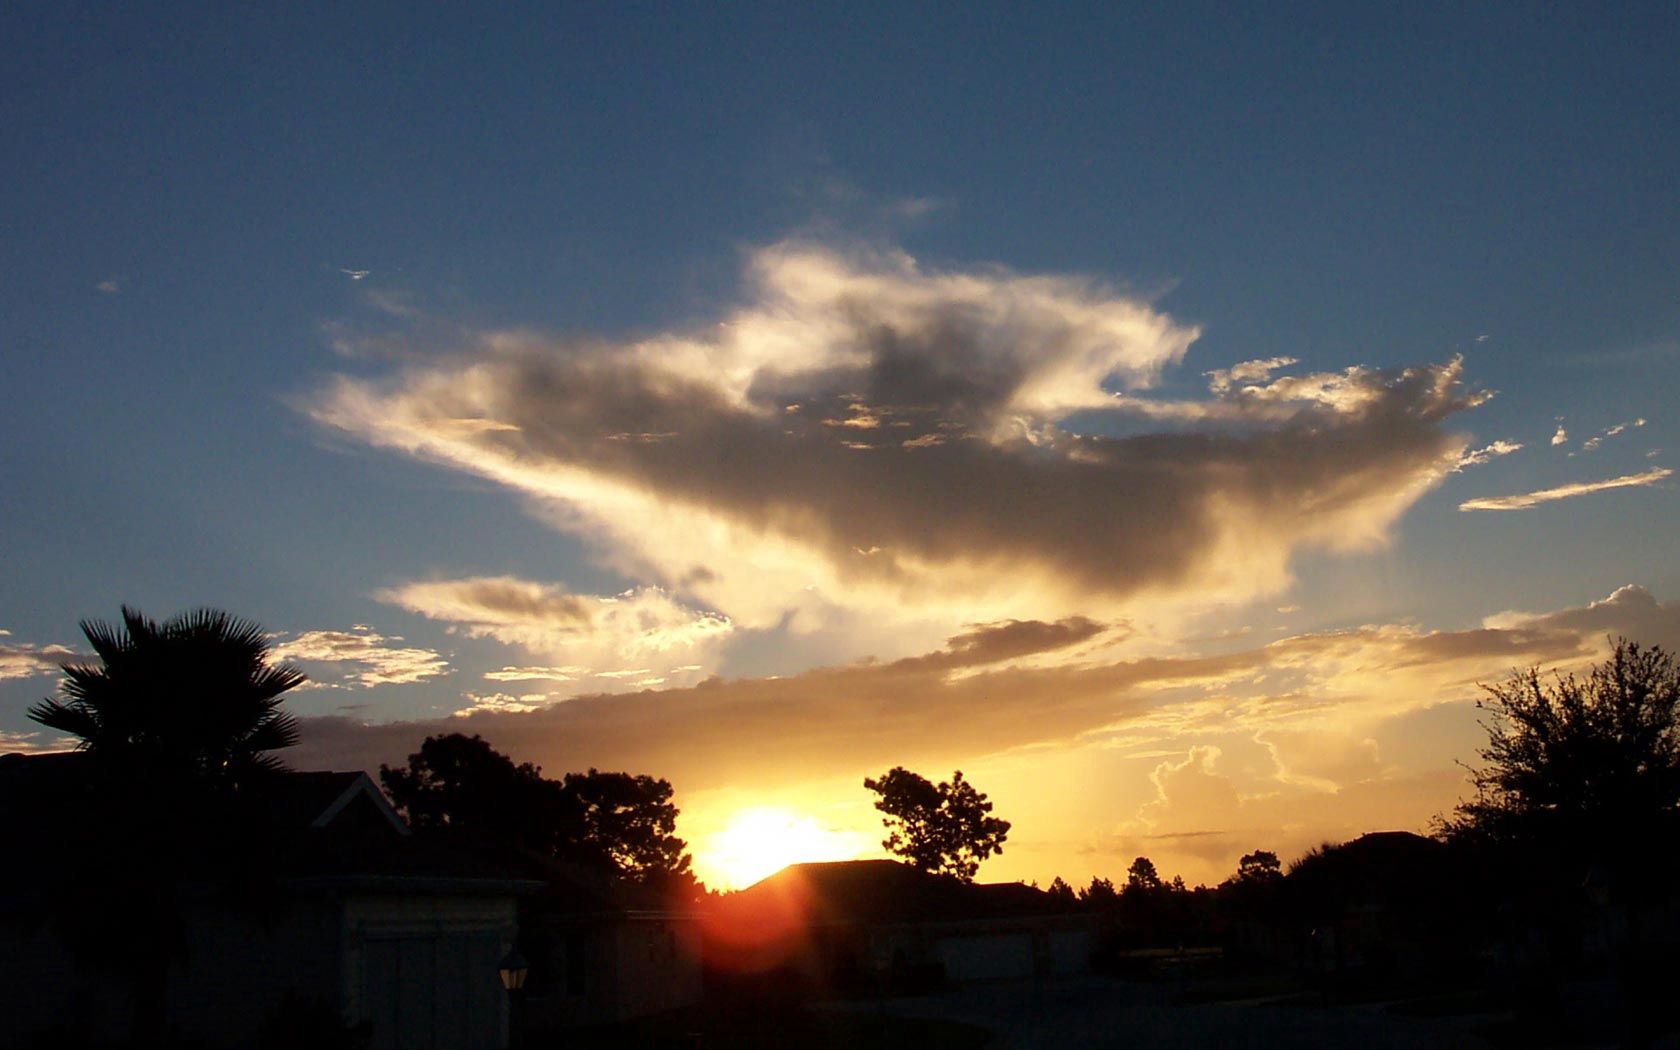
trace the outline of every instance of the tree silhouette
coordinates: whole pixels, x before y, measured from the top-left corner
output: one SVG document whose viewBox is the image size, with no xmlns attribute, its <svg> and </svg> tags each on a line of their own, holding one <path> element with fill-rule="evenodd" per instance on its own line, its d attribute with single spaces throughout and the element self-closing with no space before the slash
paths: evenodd
<svg viewBox="0 0 1680 1050">
<path fill-rule="evenodd" d="M 267 634 L 257 624 L 211 608 L 184 613 L 159 624 L 125 605 L 120 629 L 100 621 L 83 621 L 80 627 L 99 659 L 98 664 L 65 663 L 60 699 L 45 698 L 27 712 L 31 720 L 78 737 L 78 748 L 89 752 L 105 766 L 119 764 L 154 781 L 161 778 L 234 783 L 254 772 L 281 768 L 271 752 L 297 743 L 296 720 L 280 710 L 283 695 L 307 679 L 294 667 L 269 663 L 271 648 Z"/>
<path fill-rule="evenodd" d="M 1087 906 L 1098 909 L 1110 909 L 1118 902 L 1119 895 L 1111 880 L 1093 876 L 1090 884 L 1079 892 L 1079 900 Z"/>
<path fill-rule="evenodd" d="M 1477 797 L 1459 804 L 1454 817 L 1440 821 L 1446 838 L 1542 850 L 1583 869 L 1594 860 L 1620 866 L 1626 875 L 1671 842 L 1680 816 L 1680 673 L 1669 653 L 1619 638 L 1609 659 L 1579 678 L 1572 674 L 1543 679 L 1537 669 L 1515 672 L 1503 683 L 1484 687 L 1488 745 L 1478 753 L 1485 764 L 1472 772 Z"/>
<path fill-rule="evenodd" d="M 133 985 L 134 1032 L 142 1045 L 157 1045 L 164 1031 L 170 962 L 183 954 L 186 886 L 206 884 L 243 909 L 261 908 L 271 899 L 276 848 L 255 783 L 283 767 L 271 753 L 296 743 L 296 722 L 279 708 L 285 693 L 306 679 L 291 666 L 271 664 L 269 638 L 259 625 L 207 608 L 157 623 L 124 606 L 121 627 L 85 620 L 81 627 L 99 662 L 65 664 L 58 698 L 46 698 L 27 712 L 34 722 L 76 736 L 88 774 L 65 796 L 42 799 L 36 819 L 55 830 L 53 852 L 45 858 L 50 914 L 72 946 L 94 961 L 126 971 Z"/>
<path fill-rule="evenodd" d="M 564 793 L 580 811 L 582 828 L 579 845 L 593 851 L 622 874 L 638 882 L 673 889 L 692 889 L 696 886 L 690 871 L 691 860 L 684 841 L 674 834 L 678 808 L 672 803 L 673 787 L 667 779 L 617 772 L 601 772 L 592 768 L 585 774 L 569 773 L 564 778 Z"/>
<path fill-rule="evenodd" d="M 1280 860 L 1274 852 L 1266 850 L 1257 850 L 1241 857 L 1235 879 L 1240 884 L 1270 884 L 1283 878 Z"/>
<path fill-rule="evenodd" d="M 1130 865 L 1125 886 L 1126 892 L 1149 892 L 1161 889 L 1163 885 L 1155 866 L 1149 858 L 1140 855 Z"/>
<path fill-rule="evenodd" d="M 516 764 L 477 735 L 450 734 L 425 738 L 419 751 L 409 756 L 407 768 L 381 766 L 380 778 L 395 805 L 417 829 L 446 834 L 474 843 L 509 845 L 560 859 L 594 865 L 641 883 L 685 894 L 695 889 L 685 842 L 674 834 L 677 811 L 670 782 L 644 775 L 595 771 L 566 774 L 563 780 L 548 779 L 531 763 Z"/>
<path fill-rule="evenodd" d="M 957 771 L 951 781 L 935 784 L 901 767 L 895 767 L 878 779 L 866 778 L 863 786 L 879 795 L 874 807 L 888 816 L 883 822 L 890 832 L 882 847 L 906 859 L 913 867 L 932 873 L 950 875 L 964 882 L 972 882 L 980 863 L 993 854 L 1000 853 L 1011 823 L 990 815 L 994 805 Z"/>
<path fill-rule="evenodd" d="M 565 795 L 562 783 L 542 778 L 540 768 L 528 763 L 516 764 L 480 737 L 456 733 L 425 738 L 418 752 L 409 755 L 407 767 L 380 766 L 380 779 L 393 804 L 417 831 L 447 834 L 462 841 L 511 845 L 546 855 L 563 856 L 568 845 L 581 837 L 581 813 Z"/>
</svg>

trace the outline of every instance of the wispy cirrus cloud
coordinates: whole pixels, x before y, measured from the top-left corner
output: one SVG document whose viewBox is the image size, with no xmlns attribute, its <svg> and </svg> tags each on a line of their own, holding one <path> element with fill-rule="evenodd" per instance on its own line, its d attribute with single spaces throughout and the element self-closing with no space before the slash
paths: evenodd
<svg viewBox="0 0 1680 1050">
<path fill-rule="evenodd" d="M 1286 358 L 1246 363 L 1214 374 L 1204 402 L 1158 402 L 1145 395 L 1186 353 L 1198 329 L 1087 278 L 1018 275 L 997 269 L 933 272 L 899 251 L 850 252 L 790 241 L 754 252 L 747 269 L 746 302 L 710 327 L 615 343 L 498 332 L 475 337 L 454 357 L 412 365 L 380 380 L 339 378 L 306 406 L 317 421 L 376 444 L 489 478 L 528 498 L 541 516 L 594 542 L 611 567 L 725 617 L 740 629 L 814 631 L 846 620 L 893 626 L 906 645 L 928 644 L 970 620 L 1124 615 L 1130 609 L 1264 595 L 1286 585 L 1290 558 L 1302 548 L 1363 549 L 1386 542 L 1392 522 L 1456 465 L 1465 443 L 1446 424 L 1485 396 L 1464 388 L 1460 362 L 1395 371 L 1361 368 L 1289 377 Z M 1174 420 L 1164 432 L 1118 438 L 1072 421 L 1118 413 Z"/>
<path fill-rule="evenodd" d="M 1622 488 L 1651 486 L 1673 475 L 1672 469 L 1659 467 L 1643 472 L 1596 481 L 1575 483 L 1501 497 L 1482 497 L 1460 502 L 1459 511 L 1506 511 L 1526 509 L 1540 504 L 1579 497 Z"/>
<path fill-rule="evenodd" d="M 274 660 L 300 664 L 330 666 L 336 671 L 333 678 L 320 677 L 316 684 L 331 687 L 351 683 L 366 687 L 417 683 L 448 674 L 450 666 L 446 658 L 433 650 L 400 644 L 403 638 L 381 635 L 361 625 L 347 631 L 317 630 L 303 632 L 276 644 L 271 652 Z M 349 665 L 348 672 L 337 669 Z"/>
<path fill-rule="evenodd" d="M 1594 451 L 1606 440 L 1613 438 L 1631 429 L 1643 428 L 1647 421 L 1643 417 L 1612 425 L 1582 443 L 1582 451 Z"/>
<path fill-rule="evenodd" d="M 1494 459 L 1509 455 L 1521 450 L 1524 446 L 1520 443 L 1500 439 L 1478 449 L 1468 450 L 1461 454 L 1460 458 L 1454 469 L 1461 470 L 1467 467 L 1482 465 Z"/>
</svg>

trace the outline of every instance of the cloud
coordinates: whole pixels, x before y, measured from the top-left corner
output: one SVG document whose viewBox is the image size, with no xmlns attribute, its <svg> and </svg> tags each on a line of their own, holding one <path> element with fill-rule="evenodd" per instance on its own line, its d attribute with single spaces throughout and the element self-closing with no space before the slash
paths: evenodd
<svg viewBox="0 0 1680 1050">
<path fill-rule="evenodd" d="M 95 287 L 98 292 L 107 295 L 115 295 L 120 293 L 121 289 L 120 281 L 116 279 L 107 279 L 99 282 Z"/>
<path fill-rule="evenodd" d="M 610 567 L 719 613 L 741 628 L 813 631 L 848 620 L 900 625 L 902 637 L 926 644 L 970 620 L 1116 618 L 1131 610 L 1263 595 L 1286 585 L 1290 558 L 1302 548 L 1363 549 L 1385 543 L 1394 520 L 1457 464 L 1464 442 L 1446 430 L 1448 418 L 1484 399 L 1463 389 L 1460 362 L 1390 372 L 1356 367 L 1334 373 L 1273 377 L 1284 361 L 1249 362 L 1220 373 L 1223 391 L 1202 402 L 1155 402 L 1142 395 L 1185 355 L 1198 330 L 1091 280 L 990 270 L 934 273 L 900 252 L 844 254 L 807 243 L 782 243 L 753 253 L 747 269 L 747 302 L 710 327 L 615 343 L 497 332 L 479 336 L 460 353 L 371 380 L 340 377 L 306 406 L 316 420 L 369 442 L 491 479 L 528 498 L 540 516 L 596 544 Z M 1120 415 L 1173 418 L 1167 432 L 1112 436 Z"/>
<path fill-rule="evenodd" d="M 500 576 L 409 583 L 382 592 L 376 597 L 420 615 L 450 624 L 452 630 L 473 638 L 491 638 L 560 661 L 555 665 L 504 668 L 484 675 L 491 681 L 545 680 L 574 685 L 570 692 L 585 687 L 602 688 L 615 680 L 626 685 L 652 684 L 647 680 L 674 673 L 688 682 L 700 680 L 703 662 L 713 658 L 734 627 L 727 618 L 687 607 L 658 587 L 635 588 L 613 596 L 577 595 L 558 585 Z"/>
<path fill-rule="evenodd" d="M 1454 470 L 1461 470 L 1466 467 L 1484 464 L 1492 459 L 1511 454 L 1524 448 L 1523 444 L 1502 440 L 1497 440 L 1482 448 L 1463 452 Z"/>
<path fill-rule="evenodd" d="M 450 666 L 443 656 L 429 649 L 396 645 L 402 638 L 382 636 L 361 625 L 350 631 L 317 630 L 304 632 L 276 645 L 271 653 L 274 660 L 304 664 L 352 664 L 354 669 L 340 675 L 341 680 L 354 682 L 365 687 L 416 683 L 447 674 Z"/>
<path fill-rule="evenodd" d="M 1042 659 L 1096 637 L 1090 622 L 1008 623 L 973 628 L 935 651 L 901 660 L 815 669 L 787 677 L 708 681 L 688 687 L 577 697 L 528 713 L 473 713 L 467 728 L 548 768 L 632 768 L 658 772 L 689 791 L 729 785 L 745 789 L 901 764 L 935 767 L 1014 749 L 1099 743 L 1117 752 L 1162 750 L 1181 755 L 1212 737 L 1239 735 L 1269 768 L 1279 752 L 1296 781 L 1352 783 L 1368 778 L 1375 759 L 1367 743 L 1376 724 L 1449 701 L 1465 702 L 1478 696 L 1477 682 L 1500 679 L 1513 668 L 1535 665 L 1577 667 L 1601 656 L 1611 634 L 1673 647 L 1680 639 L 1680 603 L 1660 603 L 1641 588 L 1624 588 L 1599 603 L 1537 615 L 1511 613 L 1468 630 L 1427 632 L 1397 624 L 1287 637 L 1263 646 L 1209 657 Z M 328 768 L 372 767 L 407 753 L 427 733 L 459 729 L 461 720 L 367 726 L 331 718 L 307 720 L 298 762 Z M 1315 753 L 1341 750 L 1353 756 L 1335 760 Z M 1255 737 L 1271 740 L 1271 756 Z"/>
<path fill-rule="evenodd" d="M 39 645 L 8 641 L 11 632 L 0 630 L 0 681 L 59 674 L 63 664 L 77 659 L 82 655 L 63 645 Z"/>
<path fill-rule="evenodd" d="M 1654 468 L 1644 472 L 1592 482 L 1581 482 L 1509 496 L 1476 498 L 1460 503 L 1458 509 L 1462 511 L 1504 511 L 1525 509 L 1539 504 L 1578 497 L 1620 488 L 1651 486 L 1671 476 L 1673 471 L 1667 468 Z"/>
<path fill-rule="evenodd" d="M 1560 423 L 1550 440 L 1551 446 L 1555 447 L 1567 443 L 1568 439 L 1568 433 L 1564 426 Z"/>
<path fill-rule="evenodd" d="M 64 737 L 45 739 L 37 732 L 15 733 L 0 730 L 0 754 L 69 750 L 75 743 L 73 739 Z"/>
<path fill-rule="evenodd" d="M 1646 420 L 1640 417 L 1630 421 L 1619 423 L 1607 428 L 1583 443 L 1582 451 L 1594 451 L 1606 440 L 1618 436 L 1630 428 L 1639 428 L 1646 425 Z"/>
</svg>

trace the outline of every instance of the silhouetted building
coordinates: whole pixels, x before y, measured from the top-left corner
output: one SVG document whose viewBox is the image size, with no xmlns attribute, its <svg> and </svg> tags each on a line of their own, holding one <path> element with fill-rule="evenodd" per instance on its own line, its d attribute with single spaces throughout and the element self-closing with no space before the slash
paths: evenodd
<svg viewBox="0 0 1680 1050">
<path fill-rule="evenodd" d="M 516 870 L 415 839 L 370 778 L 358 773 L 276 773 L 242 812 L 262 826 L 264 870 L 253 873 L 256 888 L 232 886 L 214 856 L 223 845 L 212 827 L 190 854 L 186 878 L 168 888 L 169 944 L 158 951 L 156 992 L 168 1031 L 195 1046 L 248 1047 L 288 1026 L 325 1038 L 339 1024 L 364 1026 L 376 1050 L 498 1048 L 507 1044 L 507 998 L 496 969 L 517 935 L 516 898 L 542 888 Z M 84 821 L 89 755 L 67 753 L 0 756 L 0 836 L 8 857 L 0 870 L 0 1014 L 9 1040 L 49 1034 L 69 1041 L 117 1039 L 131 1028 L 138 989 L 133 966 L 113 965 L 111 947 L 81 919 L 101 914 L 95 901 L 86 910 L 62 890 L 67 877 L 80 895 L 122 890 L 126 857 L 86 849 L 67 865 L 60 839 L 73 822 Z M 202 862 L 203 877 L 194 877 L 192 860 Z"/>
<path fill-rule="evenodd" d="M 825 987 L 843 990 L 887 983 L 901 986 L 1083 972 L 1088 966 L 1092 936 L 1090 919 L 1064 911 L 1050 895 L 1021 884 L 966 884 L 888 860 L 796 864 L 717 903 L 707 922 L 708 962 L 723 971 L 754 973 L 786 972 Z"/>
</svg>

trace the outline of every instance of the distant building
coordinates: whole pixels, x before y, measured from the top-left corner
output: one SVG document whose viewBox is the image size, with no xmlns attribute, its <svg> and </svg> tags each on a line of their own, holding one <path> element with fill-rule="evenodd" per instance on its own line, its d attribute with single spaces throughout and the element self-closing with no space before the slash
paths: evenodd
<svg viewBox="0 0 1680 1050">
<path fill-rule="evenodd" d="M 844 990 L 885 983 L 898 985 L 1032 977 L 1083 972 L 1089 965 L 1093 926 L 1087 917 L 1065 911 L 1046 893 L 1021 884 L 966 884 L 887 860 L 797 864 L 717 903 L 707 919 L 707 962 L 724 972 L 765 974 L 779 972 L 824 987 Z"/>
</svg>

